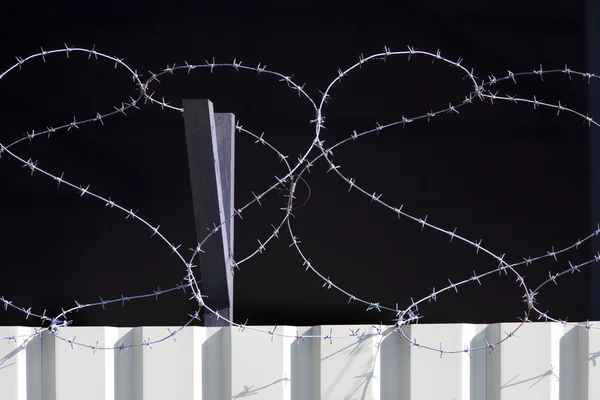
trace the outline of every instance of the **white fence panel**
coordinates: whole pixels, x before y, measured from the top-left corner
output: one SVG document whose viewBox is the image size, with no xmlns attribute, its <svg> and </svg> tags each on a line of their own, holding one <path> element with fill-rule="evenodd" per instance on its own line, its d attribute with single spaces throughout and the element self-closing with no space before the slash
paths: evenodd
<svg viewBox="0 0 600 400">
<path fill-rule="evenodd" d="M 256 332 L 251 329 L 189 327 L 157 344 L 124 349 L 129 345 L 167 336 L 175 328 L 159 327 L 122 328 L 104 327 L 71 327 L 58 329 L 63 341 L 48 333 L 37 335 L 32 327 L 0 327 L 0 399 L 5 400 L 159 400 L 169 399 L 186 400 L 226 399 L 321 400 L 347 399 L 410 400 L 478 400 L 591 400 L 600 398 L 600 331 L 551 323 L 526 323 L 512 337 L 491 349 L 476 351 L 467 350 L 498 342 L 516 328 L 516 324 L 473 325 L 469 324 L 415 325 L 405 327 L 404 332 L 412 344 L 389 326 L 371 326 L 261 327 L 287 337 Z M 421 346 L 465 351 L 459 354 L 444 354 L 426 349 Z M 324 340 L 303 338 L 310 335 L 333 336 Z M 91 347 L 72 345 L 69 340 L 86 343 Z M 96 350 L 92 347 L 116 347 L 116 350 Z"/>
<path fill-rule="evenodd" d="M 229 388 L 231 395 L 226 397 L 234 399 L 246 397 L 291 400 L 291 368 L 292 364 L 291 349 L 294 339 L 278 336 L 270 336 L 263 333 L 250 330 L 241 331 L 237 329 L 228 329 L 231 335 L 229 352 L 230 378 Z M 295 328 L 287 326 L 278 328 L 276 333 L 292 336 L 296 335 Z M 266 330 L 269 327 L 260 327 Z"/>
<path fill-rule="evenodd" d="M 466 352 L 461 354 L 445 354 L 419 348 L 418 346 L 410 346 L 407 355 L 409 380 L 407 385 L 408 393 L 404 396 L 409 399 L 446 398 L 460 400 L 470 400 L 471 386 L 471 368 L 475 371 L 481 368 L 485 368 L 485 360 L 478 357 L 474 359 L 482 363 L 472 365 L 470 353 Z M 443 326 L 438 326 L 438 330 L 432 329 L 430 325 L 418 325 L 410 326 L 406 335 L 417 343 L 424 343 L 432 347 L 438 347 L 442 349 L 452 349 L 459 350 L 469 348 L 473 339 L 477 335 L 478 326 L 465 324 L 451 324 Z M 480 355 L 474 352 L 475 357 Z M 432 377 L 437 377 L 433 381 Z"/>
<path fill-rule="evenodd" d="M 500 346 L 490 355 L 488 363 L 490 381 L 488 387 L 488 399 L 493 400 L 508 400 L 527 393 L 528 399 L 533 400 L 559 400 L 560 352 L 561 339 L 564 332 L 564 327 L 558 324 L 543 324 L 535 324 L 523 325 L 519 330 L 516 337 L 509 339 Z M 518 324 L 497 324 L 489 327 L 489 342 L 494 343 L 506 336 L 505 332 L 511 332 Z"/>
<path fill-rule="evenodd" d="M 364 336 L 359 331 L 355 337 L 331 340 L 319 340 L 318 365 L 320 394 L 319 399 L 365 399 L 380 398 L 380 362 L 381 356 L 379 351 L 382 341 L 382 335 L 363 332 Z M 349 333 L 347 328 L 345 332 L 341 326 L 320 326 L 316 333 L 323 336 L 332 335 L 340 329 L 341 333 Z"/>
</svg>

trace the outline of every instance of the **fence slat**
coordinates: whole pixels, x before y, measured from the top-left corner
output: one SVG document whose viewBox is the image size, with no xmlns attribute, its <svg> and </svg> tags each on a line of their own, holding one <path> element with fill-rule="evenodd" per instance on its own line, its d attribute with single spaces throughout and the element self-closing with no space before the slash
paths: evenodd
<svg viewBox="0 0 600 400">
<path fill-rule="evenodd" d="M 114 386 L 115 370 L 114 351 L 94 351 L 90 348 L 73 345 L 65 340 L 61 340 L 46 332 L 42 337 L 43 355 L 43 377 L 45 384 L 45 391 L 56 400 L 72 400 L 81 399 L 82 391 L 86 393 L 85 398 L 91 400 L 105 400 L 114 398 Z M 101 347 L 113 347 L 117 339 L 117 329 L 105 327 L 94 328 L 80 327 L 71 327 L 60 330 L 66 339 Z"/>
<path fill-rule="evenodd" d="M 242 332 L 235 328 L 227 328 L 231 334 L 231 380 L 230 385 L 231 399 L 256 396 L 255 398 L 274 400 L 291 400 L 291 346 L 294 340 L 290 338 L 284 338 L 274 335 L 267 335 L 247 329 Z M 292 336 L 296 335 L 296 327 L 283 326 L 281 327 L 260 327 L 261 329 L 274 331 L 278 333 Z"/>
<path fill-rule="evenodd" d="M 523 398 L 530 400 L 559 400 L 560 352 L 560 341 L 564 332 L 563 325 L 552 323 L 524 324 L 516 333 L 517 337 L 510 338 L 495 348 L 488 359 L 488 395 L 490 399 L 506 400 L 510 399 Z M 516 323 L 492 324 L 488 329 L 490 343 L 498 342 L 517 327 Z"/>
<path fill-rule="evenodd" d="M 581 372 L 580 391 L 582 400 L 590 400 L 600 398 L 600 331 L 593 329 L 588 330 L 584 327 L 578 327 L 580 351 L 579 356 Z"/>
<path fill-rule="evenodd" d="M 0 338 L 6 338 L 0 341 L 0 398 L 20 400 L 27 400 L 33 398 L 41 398 L 42 388 L 40 384 L 41 370 L 39 365 L 36 366 L 31 360 L 39 359 L 41 355 L 41 350 L 39 342 L 39 338 L 29 338 L 34 332 L 32 328 L 24 327 L 0 327 Z"/>
<path fill-rule="evenodd" d="M 192 327 L 178 332 L 174 337 L 160 343 L 139 348 L 135 363 L 139 363 L 142 376 L 141 400 L 162 400 L 167 399 L 190 400 L 202 400 L 202 345 L 206 338 L 206 328 Z M 166 327 L 142 327 L 140 331 L 141 339 L 150 342 L 153 338 L 157 339 L 170 334 Z"/>
<path fill-rule="evenodd" d="M 292 400 L 313 400 L 319 398 L 319 388 L 318 384 L 319 380 L 319 368 L 320 364 L 319 357 L 319 349 L 320 341 L 313 339 L 304 339 L 303 336 L 318 335 L 319 328 L 311 327 L 298 327 L 297 330 L 298 339 L 294 340 L 291 345 L 291 357 L 292 361 L 291 368 L 291 392 Z"/>
<path fill-rule="evenodd" d="M 365 332 L 369 330 L 373 330 L 373 326 L 360 326 L 353 329 L 360 328 L 356 336 L 351 337 L 319 340 L 320 396 L 321 400 L 346 399 L 380 399 L 380 349 L 383 338 L 382 334 Z M 320 335 L 338 336 L 350 334 L 348 327 L 340 326 L 319 326 Z"/>
<path fill-rule="evenodd" d="M 410 378 L 408 385 L 410 392 L 409 399 L 446 398 L 464 400 L 470 399 L 471 385 L 471 361 L 470 354 L 466 351 L 461 354 L 444 354 L 420 348 L 419 346 L 410 346 L 408 354 L 409 360 L 408 370 Z M 408 326 L 407 336 L 420 345 L 424 345 L 436 348 L 456 350 L 467 350 L 477 333 L 477 326 L 468 324 L 458 324 L 438 325 L 438 329 L 431 329 L 432 325 L 419 325 Z M 473 365 L 474 369 L 484 368 L 484 365 Z"/>
</svg>

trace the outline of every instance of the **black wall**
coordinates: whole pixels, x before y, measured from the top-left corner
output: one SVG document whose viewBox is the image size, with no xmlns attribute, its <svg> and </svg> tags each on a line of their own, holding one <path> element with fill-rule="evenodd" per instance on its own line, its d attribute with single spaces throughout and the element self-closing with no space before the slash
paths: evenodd
<svg viewBox="0 0 600 400">
<path fill-rule="evenodd" d="M 408 45 L 462 61 L 481 78 L 540 68 L 586 70 L 586 31 L 583 2 L 571 2 L 568 8 L 557 2 L 412 2 L 387 7 L 382 5 L 253 3 L 185 7 L 143 3 L 139 8 L 124 4 L 6 6 L 0 26 L 0 71 L 10 67 L 18 57 L 67 45 L 92 48 L 120 58 L 146 76 L 174 63 L 241 60 L 246 65 L 266 64 L 269 68 L 291 76 L 316 99 L 340 69 L 357 62 L 359 54 L 404 49 Z M 589 234 L 587 125 L 575 117 L 524 105 L 475 103 L 460 113 L 385 131 L 343 146 L 334 155 L 346 174 L 407 212 L 476 240 L 512 263 L 570 245 Z M 23 307 L 53 315 L 74 304 L 145 293 L 179 284 L 185 267 L 146 229 L 95 201 L 30 172 L 8 157 L 0 159 L 1 190 L 0 295 Z M 496 266 L 494 260 L 448 238 L 388 212 L 351 191 L 320 162 L 306 178 L 311 191 L 307 204 L 296 211 L 293 225 L 310 260 L 323 274 L 356 296 L 401 308 L 447 284 Z M 195 245 L 182 116 L 153 105 L 109 120 L 13 147 L 22 158 L 38 160 L 40 167 L 90 189 L 134 210 L 185 249 Z M 138 93 L 126 73 L 109 62 L 74 54 L 70 60 L 58 55 L 29 64 L 0 80 L 0 142 L 5 146 L 32 129 L 37 131 L 109 110 Z M 400 57 L 370 64 L 335 87 L 324 111 L 327 123 L 323 138 L 329 145 L 358 131 L 460 102 L 472 88 L 459 71 L 429 59 Z M 288 247 L 291 239 L 283 234 L 265 253 L 242 265 L 235 279 L 235 320 L 252 324 L 391 323 L 394 315 L 369 311 L 340 294 L 322 287 L 323 282 L 303 270 L 301 258 Z M 195 71 L 189 76 L 181 72 L 155 86 L 156 95 L 179 105 L 182 98 L 210 98 L 219 112 L 234 112 L 244 127 L 260 134 L 293 160 L 313 141 L 312 108 L 276 79 L 231 70 Z M 446 294 L 421 310 L 425 322 L 484 322 L 516 320 L 525 310 L 515 276 L 494 277 Z M 176 325 L 184 322 L 194 306 L 182 292 L 153 299 L 79 312 L 71 317 L 78 325 Z M 286 171 L 275 155 L 241 134 L 237 136 L 236 207 L 244 205 Z M 588 82 L 559 75 L 540 79 L 532 77 L 498 86 L 500 92 L 566 105 L 587 113 Z M 540 307 L 559 318 L 582 321 L 589 317 L 589 267 L 539 294 Z M 243 259 L 282 217 L 283 193 L 275 193 L 260 207 L 252 207 L 236 225 L 236 254 Z M 591 249 L 584 245 L 576 252 L 522 269 L 530 287 L 535 287 L 551 273 L 588 259 Z M 17 311 L 1 312 L 0 325 L 38 324 Z M 298 195 L 306 197 L 310 190 L 301 187 Z"/>
</svg>

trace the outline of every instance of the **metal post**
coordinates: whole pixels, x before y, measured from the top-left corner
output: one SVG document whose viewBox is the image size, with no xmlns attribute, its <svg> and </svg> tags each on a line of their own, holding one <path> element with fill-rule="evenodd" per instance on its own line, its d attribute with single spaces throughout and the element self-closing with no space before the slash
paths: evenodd
<svg viewBox="0 0 600 400">
<path fill-rule="evenodd" d="M 196 234 L 198 242 L 202 241 L 214 226 L 219 226 L 233 214 L 234 186 L 234 176 L 235 118 L 233 114 L 225 113 L 214 114 L 212 103 L 207 99 L 199 100 L 183 100 L 184 119 Z M 231 217 L 220 231 L 212 235 L 204 244 L 198 259 L 202 282 L 202 294 L 207 297 L 203 300 L 210 308 L 229 320 L 233 319 L 233 274 L 231 266 L 233 261 L 233 229 L 234 221 Z M 205 326 L 225 326 L 230 325 L 222 319 L 205 310 L 204 316 Z"/>
</svg>

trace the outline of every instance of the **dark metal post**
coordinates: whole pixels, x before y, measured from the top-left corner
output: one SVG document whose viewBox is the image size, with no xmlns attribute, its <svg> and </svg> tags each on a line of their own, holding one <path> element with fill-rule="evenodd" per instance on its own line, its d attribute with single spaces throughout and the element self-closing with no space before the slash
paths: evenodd
<svg viewBox="0 0 600 400">
<path fill-rule="evenodd" d="M 183 100 L 185 130 L 196 233 L 198 242 L 202 241 L 214 226 L 219 226 L 233 214 L 234 186 L 234 175 L 235 119 L 233 114 L 214 114 L 212 102 L 204 100 Z M 220 231 L 211 236 L 204 244 L 198 260 L 202 279 L 202 295 L 207 296 L 204 300 L 207 305 L 221 316 L 231 320 L 233 316 L 233 274 L 231 266 L 233 261 L 233 218 L 231 218 Z M 204 314 L 205 326 L 225 326 L 230 325 L 206 310 Z"/>
</svg>

